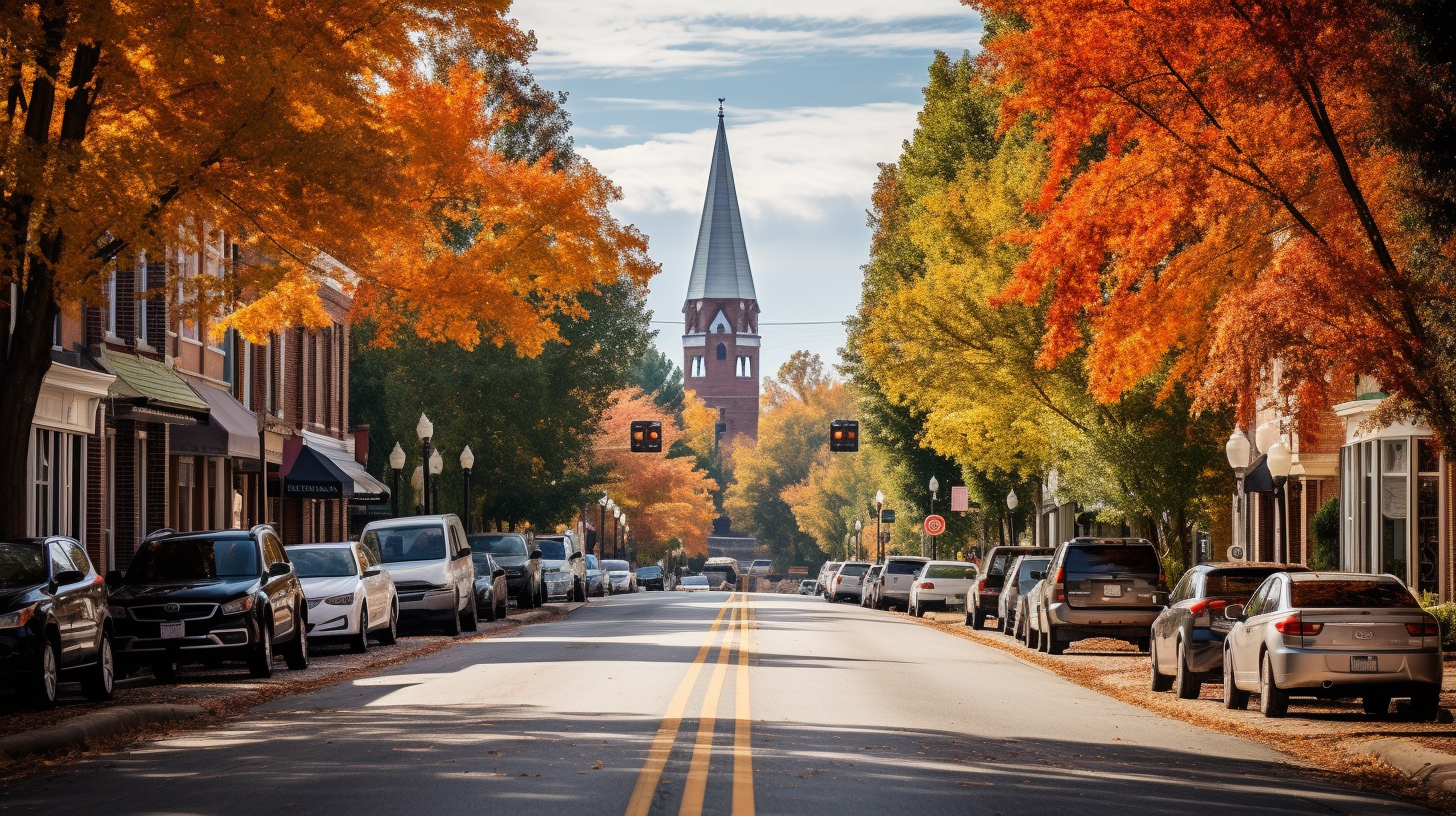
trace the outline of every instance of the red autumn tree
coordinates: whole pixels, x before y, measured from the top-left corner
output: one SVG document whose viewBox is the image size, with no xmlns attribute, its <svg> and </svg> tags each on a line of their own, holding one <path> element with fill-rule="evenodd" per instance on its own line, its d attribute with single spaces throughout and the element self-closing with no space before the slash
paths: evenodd
<svg viewBox="0 0 1456 816">
<path fill-rule="evenodd" d="M 986 54 L 1011 94 L 1004 113 L 1035 116 L 1054 163 L 1037 206 L 1045 217 L 1034 233 L 1009 236 L 1029 243 L 1029 253 L 1005 295 L 1030 301 L 1049 296 L 1051 308 L 1042 361 L 1049 364 L 1088 342 L 1093 393 L 1105 401 L 1118 397 L 1174 354 L 1179 375 L 1195 387 L 1204 403 L 1237 402 L 1247 412 L 1261 383 L 1272 383 L 1282 397 L 1320 402 L 1349 389 L 1354 374 L 1371 373 L 1404 409 L 1425 417 L 1443 438 L 1456 439 L 1456 359 L 1438 337 L 1450 329 L 1452 245 L 1408 204 L 1417 185 L 1410 159 L 1380 113 L 1391 106 L 1428 104 L 1434 98 L 1416 81 L 1425 70 L 1380 3 L 1370 2 L 1210 0 L 973 0 L 995 23 Z M 1452 114 L 1436 109 L 1431 122 Z"/>
</svg>

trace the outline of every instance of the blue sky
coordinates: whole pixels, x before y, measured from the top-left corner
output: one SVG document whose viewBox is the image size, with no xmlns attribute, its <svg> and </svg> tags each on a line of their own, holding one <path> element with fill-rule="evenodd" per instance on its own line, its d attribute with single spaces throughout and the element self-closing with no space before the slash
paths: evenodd
<svg viewBox="0 0 1456 816">
<path fill-rule="evenodd" d="M 854 311 L 870 236 L 864 220 L 877 163 L 894 161 L 914 125 L 928 66 L 936 48 L 955 55 L 976 47 L 981 24 L 975 13 L 951 0 L 740 0 L 729 6 L 659 0 L 518 0 L 511 14 L 537 35 L 539 48 L 530 66 L 544 87 L 568 92 L 577 149 L 624 189 L 616 214 L 640 227 L 651 239 L 651 254 L 663 267 L 649 294 L 660 348 L 681 363 L 680 315 L 707 179 L 718 97 L 724 97 L 729 142 L 763 325 L 762 371 L 770 375 L 797 349 L 808 349 L 835 363 L 845 335 L 840 325 L 772 326 L 784 322 L 840 321 Z"/>
</svg>

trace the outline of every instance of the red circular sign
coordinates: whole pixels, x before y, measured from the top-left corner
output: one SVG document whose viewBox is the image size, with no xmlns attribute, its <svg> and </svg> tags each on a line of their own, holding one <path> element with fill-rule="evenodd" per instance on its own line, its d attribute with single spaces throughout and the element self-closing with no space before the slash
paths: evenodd
<svg viewBox="0 0 1456 816">
<path fill-rule="evenodd" d="M 945 532 L 946 527 L 946 521 L 941 515 L 929 515 L 924 522 L 924 529 L 928 535 L 937 536 Z"/>
</svg>

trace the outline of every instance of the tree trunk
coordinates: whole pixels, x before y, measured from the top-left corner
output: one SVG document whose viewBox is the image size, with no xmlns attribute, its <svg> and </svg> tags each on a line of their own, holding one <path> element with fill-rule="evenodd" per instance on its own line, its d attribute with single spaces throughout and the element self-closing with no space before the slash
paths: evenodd
<svg viewBox="0 0 1456 816">
<path fill-rule="evenodd" d="M 15 327 L 9 338 L 7 354 L 0 364 L 0 393 L 6 394 L 6 410 L 0 412 L 0 485 L 7 486 L 0 494 L 0 536 L 17 537 L 26 535 L 28 474 L 27 469 L 31 426 L 43 380 L 50 366 L 51 334 L 56 314 L 53 285 L 48 272 L 35 273 L 34 269 L 28 283 L 11 306 Z"/>
</svg>

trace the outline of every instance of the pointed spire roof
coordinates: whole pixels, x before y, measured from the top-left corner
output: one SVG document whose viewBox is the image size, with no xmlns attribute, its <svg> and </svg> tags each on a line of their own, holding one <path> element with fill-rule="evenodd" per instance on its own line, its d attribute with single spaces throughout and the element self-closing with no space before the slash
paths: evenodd
<svg viewBox="0 0 1456 816">
<path fill-rule="evenodd" d="M 699 234 L 686 299 L 690 301 L 706 298 L 757 300 L 747 253 L 726 136 L 720 99 L 719 120 Z"/>
</svg>

